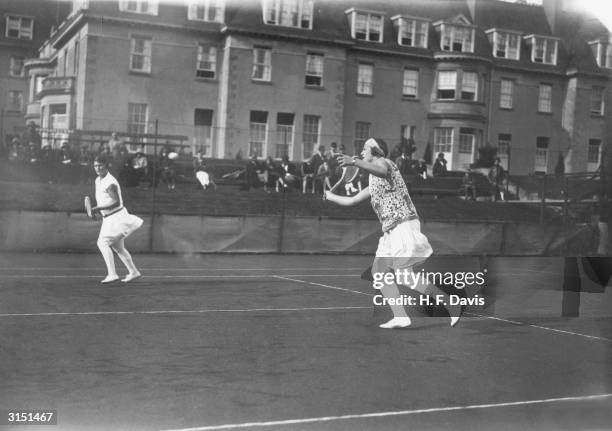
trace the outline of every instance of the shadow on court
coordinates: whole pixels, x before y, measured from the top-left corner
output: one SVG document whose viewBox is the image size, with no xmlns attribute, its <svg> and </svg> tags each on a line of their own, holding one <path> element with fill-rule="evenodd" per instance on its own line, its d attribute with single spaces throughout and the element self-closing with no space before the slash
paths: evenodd
<svg viewBox="0 0 612 431">
<path fill-rule="evenodd" d="M 412 306 L 413 326 L 405 330 L 382 330 L 377 326 L 389 318 L 387 309 L 372 306 L 372 287 L 358 276 L 371 262 L 370 256 L 136 255 L 135 260 L 145 277 L 131 284 L 100 285 L 104 267 L 98 255 L 42 254 L 0 254 L 0 384 L 0 409 L 57 409 L 59 430 L 245 429 L 310 430 L 485 429 L 607 429 L 612 422 L 612 288 L 593 290 L 583 281 L 575 314 L 568 318 L 563 258 L 492 258 L 487 261 L 487 286 L 477 293 L 486 298 L 483 306 L 469 306 L 458 327 L 449 328 L 449 319 L 435 309 Z M 478 258 L 437 258 L 431 265 L 442 271 L 461 267 L 483 269 Z"/>
</svg>

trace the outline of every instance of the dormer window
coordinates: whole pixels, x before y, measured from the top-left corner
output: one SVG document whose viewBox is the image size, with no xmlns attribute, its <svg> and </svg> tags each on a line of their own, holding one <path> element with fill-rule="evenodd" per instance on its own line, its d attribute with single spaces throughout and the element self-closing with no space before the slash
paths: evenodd
<svg viewBox="0 0 612 431">
<path fill-rule="evenodd" d="M 486 32 L 493 49 L 492 54 L 494 57 L 515 60 L 520 60 L 520 47 L 521 33 L 495 29 L 491 29 Z"/>
<path fill-rule="evenodd" d="M 597 63 L 599 67 L 606 68 L 612 68 L 612 44 L 609 40 L 601 39 L 591 42 L 590 43 L 591 47 Z"/>
<path fill-rule="evenodd" d="M 121 11 L 135 13 L 153 15 L 158 15 L 158 0 L 119 0 L 119 10 Z"/>
<path fill-rule="evenodd" d="M 351 35 L 353 39 L 370 41 L 379 43 L 383 41 L 383 24 L 384 14 L 382 13 L 363 11 L 352 8 L 344 12 L 349 16 L 351 27 Z"/>
<path fill-rule="evenodd" d="M 557 57 L 558 39 L 556 38 L 534 35 L 528 35 L 523 38 L 531 45 L 531 61 L 535 63 L 539 63 L 553 65 L 557 65 Z"/>
<path fill-rule="evenodd" d="M 450 21 L 439 21 L 434 23 L 434 26 L 440 34 L 440 49 L 444 51 L 459 52 L 474 52 L 474 47 L 475 27 L 471 25 L 469 21 L 463 15 L 459 15 Z"/>
<path fill-rule="evenodd" d="M 264 23 L 270 25 L 275 25 L 307 29 L 312 29 L 313 22 L 313 0 L 263 0 L 263 15 Z"/>
<path fill-rule="evenodd" d="M 188 6 L 188 19 L 198 21 L 219 22 L 223 22 L 224 9 L 223 0 L 190 0 Z"/>
<path fill-rule="evenodd" d="M 399 45 L 423 48 L 427 48 L 429 21 L 418 18 L 407 17 L 399 15 L 397 15 L 391 18 L 397 30 L 397 40 Z"/>
</svg>

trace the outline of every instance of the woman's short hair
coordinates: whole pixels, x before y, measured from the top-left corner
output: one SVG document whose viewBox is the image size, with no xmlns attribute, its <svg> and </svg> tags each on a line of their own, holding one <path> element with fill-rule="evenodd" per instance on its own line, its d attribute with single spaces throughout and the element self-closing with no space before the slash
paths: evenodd
<svg viewBox="0 0 612 431">
<path fill-rule="evenodd" d="M 95 157 L 94 161 L 107 167 L 110 165 L 110 159 L 107 155 L 103 154 L 99 154 Z"/>
</svg>

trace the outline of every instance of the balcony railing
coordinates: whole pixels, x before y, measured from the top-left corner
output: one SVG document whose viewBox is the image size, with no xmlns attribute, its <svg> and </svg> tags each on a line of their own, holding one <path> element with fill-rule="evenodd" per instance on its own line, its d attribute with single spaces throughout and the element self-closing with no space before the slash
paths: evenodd
<svg viewBox="0 0 612 431">
<path fill-rule="evenodd" d="M 49 77 L 44 80 L 42 85 L 42 89 L 37 96 L 41 96 L 49 94 L 72 94 L 74 85 L 74 77 Z"/>
</svg>

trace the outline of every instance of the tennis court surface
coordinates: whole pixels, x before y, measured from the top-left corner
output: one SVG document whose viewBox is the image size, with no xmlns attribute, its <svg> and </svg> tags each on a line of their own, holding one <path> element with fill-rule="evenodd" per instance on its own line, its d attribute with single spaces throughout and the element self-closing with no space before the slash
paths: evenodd
<svg viewBox="0 0 612 431">
<path fill-rule="evenodd" d="M 489 283 L 483 292 L 485 306 L 469 306 L 458 326 L 450 329 L 448 317 L 431 317 L 422 309 L 413 310 L 413 326 L 404 330 L 384 330 L 377 327 L 391 317 L 387 309 L 372 304 L 373 289 L 358 276 L 372 262 L 369 256 L 181 255 L 134 255 L 144 277 L 130 284 L 99 285 L 104 273 L 102 258 L 94 254 L 1 254 L 0 265 L 0 409 L 57 409 L 58 425 L 49 427 L 7 426 L 3 429 L 120 430 L 184 430 L 188 429 L 307 430 L 489 429 L 576 430 L 612 429 L 612 288 L 592 287 L 583 275 L 582 292 L 563 290 L 565 263 L 564 258 L 490 258 L 487 264 Z M 435 260 L 442 271 L 463 260 L 466 267 L 479 265 L 478 259 L 455 257 Z"/>
</svg>

